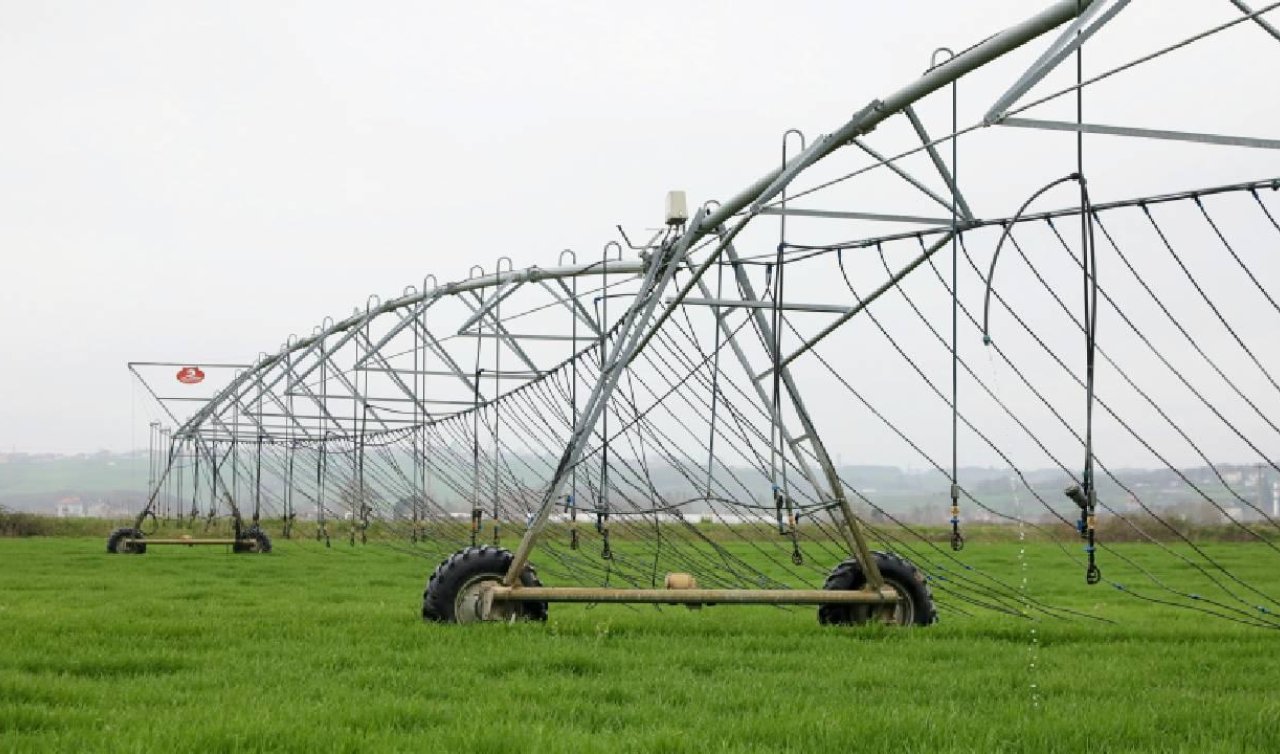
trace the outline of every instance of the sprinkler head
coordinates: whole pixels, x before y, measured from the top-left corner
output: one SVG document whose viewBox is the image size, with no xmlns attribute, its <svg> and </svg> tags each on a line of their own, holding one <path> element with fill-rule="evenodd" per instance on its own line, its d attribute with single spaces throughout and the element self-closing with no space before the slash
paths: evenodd
<svg viewBox="0 0 1280 754">
<path fill-rule="evenodd" d="M 1088 506 L 1088 500 L 1081 486 L 1074 484 L 1064 490 L 1064 494 L 1078 506 L 1083 511 L 1087 510 Z"/>
</svg>

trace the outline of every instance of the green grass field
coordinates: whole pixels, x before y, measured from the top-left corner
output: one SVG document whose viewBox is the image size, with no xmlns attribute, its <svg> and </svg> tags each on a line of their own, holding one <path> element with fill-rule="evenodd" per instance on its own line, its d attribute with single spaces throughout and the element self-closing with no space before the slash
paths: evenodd
<svg viewBox="0 0 1280 754">
<path fill-rule="evenodd" d="M 280 542 L 271 556 L 230 556 L 221 548 L 155 548 L 144 556 L 108 556 L 100 539 L 0 539 L 0 749 L 7 751 L 558 751 L 645 752 L 768 751 L 1117 751 L 1272 752 L 1280 750 L 1280 635 L 1139 602 L 1106 587 L 1088 587 L 1041 543 L 1020 557 L 1017 544 L 970 544 L 966 557 L 1015 583 L 1025 575 L 1030 594 L 1119 622 L 1114 624 L 943 615 L 941 624 L 925 629 L 819 627 L 812 608 L 716 607 L 701 610 L 553 605 L 547 625 L 430 626 L 419 619 L 420 591 L 433 563 L 379 546 L 322 548 L 311 542 Z M 1213 553 L 1262 589 L 1280 593 L 1280 575 L 1258 545 L 1217 544 Z M 1133 557 L 1156 557 L 1138 545 L 1129 545 Z"/>
</svg>

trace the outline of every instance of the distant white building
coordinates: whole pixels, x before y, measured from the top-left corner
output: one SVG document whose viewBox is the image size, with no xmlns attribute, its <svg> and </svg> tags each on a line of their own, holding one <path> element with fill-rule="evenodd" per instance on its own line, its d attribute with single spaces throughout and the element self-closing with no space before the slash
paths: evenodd
<svg viewBox="0 0 1280 754">
<path fill-rule="evenodd" d="M 78 498 L 71 497 L 69 498 L 64 498 L 56 503 L 56 516 L 60 518 L 77 518 L 86 516 L 84 503 Z"/>
</svg>

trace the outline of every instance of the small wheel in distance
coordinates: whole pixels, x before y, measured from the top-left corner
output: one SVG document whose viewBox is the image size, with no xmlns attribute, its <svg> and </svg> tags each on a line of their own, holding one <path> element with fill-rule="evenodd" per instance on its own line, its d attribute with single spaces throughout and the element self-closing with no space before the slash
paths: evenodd
<svg viewBox="0 0 1280 754">
<path fill-rule="evenodd" d="M 266 554 L 272 551 L 272 543 L 267 533 L 255 526 L 242 533 L 241 537 L 232 546 L 234 553 Z"/>
<path fill-rule="evenodd" d="M 429 621 L 455 623 L 468 623 L 481 621 L 479 612 L 481 592 L 486 585 L 501 583 L 514 557 L 511 552 L 503 548 L 486 545 L 481 547 L 468 547 L 451 555 L 436 568 L 429 579 L 423 597 L 422 618 Z M 545 621 L 547 616 L 547 602 L 507 602 L 493 604 L 489 620 L 522 620 Z M 542 586 L 533 567 L 527 565 L 520 575 L 521 585 L 529 587 Z"/>
<path fill-rule="evenodd" d="M 901 598 L 894 610 L 892 624 L 902 626 L 926 626 L 937 622 L 937 612 L 931 591 L 923 573 L 908 560 L 892 553 L 874 552 L 873 555 L 886 584 L 896 589 Z M 818 617 L 820 624 L 851 625 L 867 623 L 879 608 L 869 605 L 841 603 L 819 605 Z M 849 558 L 834 568 L 822 587 L 826 590 L 857 590 L 866 586 L 866 577 L 861 565 L 856 558 Z"/>
<path fill-rule="evenodd" d="M 108 538 L 107 551 L 112 554 L 145 554 L 147 544 L 135 541 L 145 538 L 140 530 L 130 527 L 121 527 L 111 532 Z"/>
</svg>

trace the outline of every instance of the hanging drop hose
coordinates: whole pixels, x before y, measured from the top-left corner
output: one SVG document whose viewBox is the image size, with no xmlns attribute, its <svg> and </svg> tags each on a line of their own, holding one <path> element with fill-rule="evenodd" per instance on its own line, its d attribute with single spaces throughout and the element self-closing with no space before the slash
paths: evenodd
<svg viewBox="0 0 1280 754">
<path fill-rule="evenodd" d="M 480 506 L 479 477 L 479 434 L 480 380 L 484 370 L 477 366 L 473 386 L 472 446 L 473 482 L 470 539 L 471 547 L 476 547 L 483 516 L 483 512 Z M 477 362 L 479 359 L 479 345 L 480 339 L 477 338 Z"/>
<path fill-rule="evenodd" d="M 1094 482 L 1093 419 L 1098 284 L 1093 212 L 1089 196 L 1086 178 L 1078 171 L 1049 183 L 1031 195 L 1004 228 L 994 253 L 986 282 L 983 310 L 983 344 L 990 347 L 989 312 L 995 269 L 1000 253 L 1012 230 L 1030 204 L 1049 190 L 1063 183 L 1074 181 L 1080 186 L 1083 231 L 1082 255 L 1084 322 L 1085 331 L 1086 393 L 1084 445 L 1085 455 L 1080 485 L 1073 484 L 1065 490 L 1065 494 L 1081 511 L 1076 527 L 1082 538 L 1086 540 L 1085 551 L 1087 555 L 1086 583 L 1093 585 L 1101 581 L 1101 572 L 1095 561 L 1096 549 L 1096 490 Z"/>
<path fill-rule="evenodd" d="M 951 140 L 951 225 L 952 231 L 951 290 L 952 294 L 951 311 L 951 336 L 950 347 L 952 359 L 951 370 L 951 455 L 950 518 L 951 529 L 950 546 L 954 553 L 963 550 L 965 541 L 960 529 L 960 497 L 958 451 L 959 397 L 959 360 L 958 347 L 959 295 L 958 264 L 960 239 L 958 218 L 959 196 L 958 147 L 959 137 L 958 114 L 958 84 L 954 80 L 951 85 L 951 129 L 954 136 Z M 945 53 L 953 60 L 957 54 L 949 48 L 942 47 L 935 50 L 931 58 L 931 68 L 937 66 L 939 53 Z"/>
</svg>

